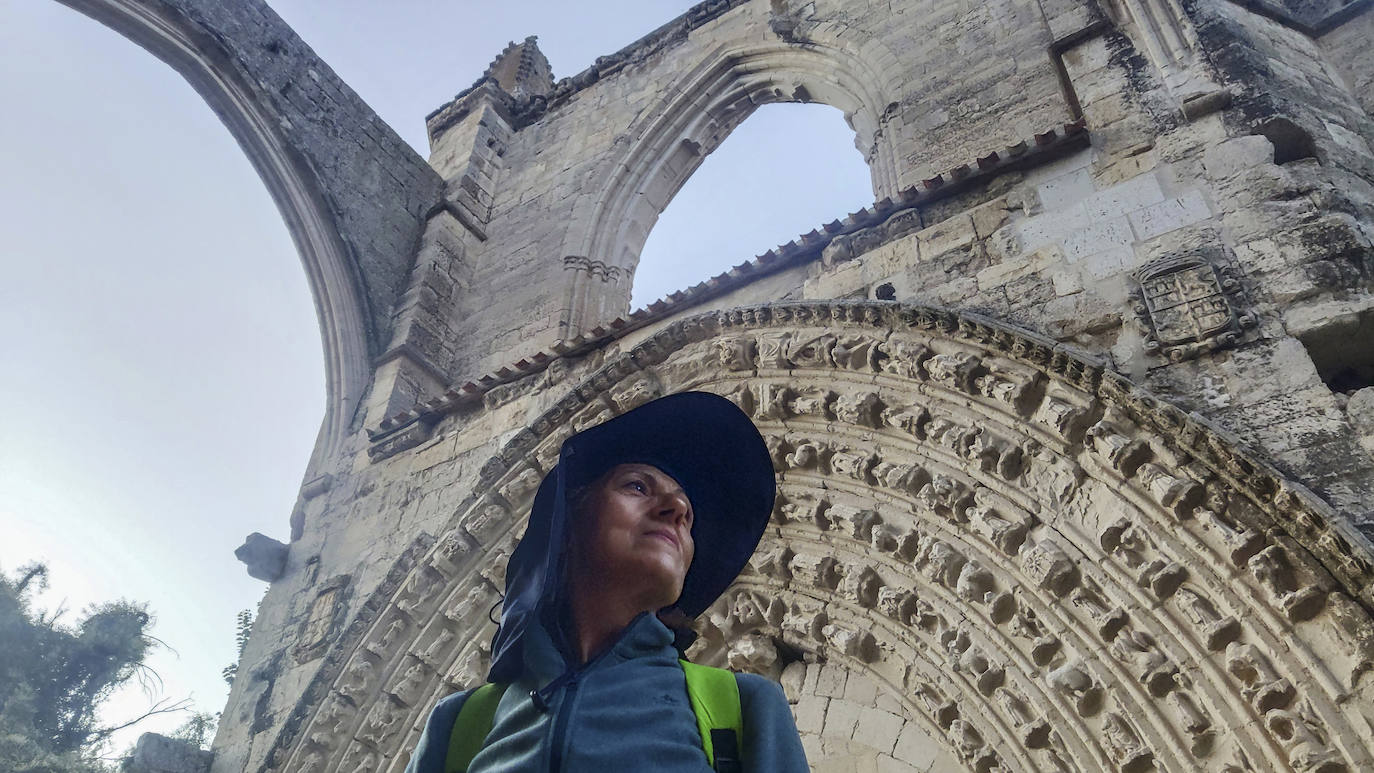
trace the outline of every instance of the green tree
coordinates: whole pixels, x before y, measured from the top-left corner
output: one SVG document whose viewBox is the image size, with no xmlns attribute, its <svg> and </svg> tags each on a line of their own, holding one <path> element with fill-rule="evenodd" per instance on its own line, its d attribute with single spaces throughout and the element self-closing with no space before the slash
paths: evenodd
<svg viewBox="0 0 1374 773">
<path fill-rule="evenodd" d="M 123 600 L 96 605 L 84 611 L 79 622 L 72 626 L 61 622 L 62 609 L 49 612 L 35 609 L 33 597 L 46 586 L 47 568 L 33 563 L 8 576 L 0 571 L 0 769 L 17 773 L 81 773 L 106 769 L 97 756 L 98 747 L 115 731 L 154 714 L 184 710 L 183 706 L 158 703 L 140 718 L 112 727 L 100 727 L 95 720 L 98 707 L 119 687 L 135 677 L 156 680 L 156 676 L 143 662 L 157 641 L 147 634 L 151 619 L 145 606 Z"/>
</svg>

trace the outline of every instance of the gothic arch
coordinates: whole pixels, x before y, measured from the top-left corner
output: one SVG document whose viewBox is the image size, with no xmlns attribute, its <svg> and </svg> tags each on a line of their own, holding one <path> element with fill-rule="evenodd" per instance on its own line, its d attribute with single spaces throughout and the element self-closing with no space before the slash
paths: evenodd
<svg viewBox="0 0 1374 773">
<path fill-rule="evenodd" d="M 400 770 L 434 699 L 482 679 L 491 629 L 486 617 L 536 486 L 569 434 L 665 393 L 699 388 L 729 396 L 753 417 L 771 448 L 781 487 L 773 522 L 749 569 L 704 618 L 698 658 L 777 675 L 798 659 L 836 665 L 875 684 L 885 700 L 854 707 L 814 686 L 790 685 L 804 724 L 859 741 L 854 713 L 933 741 L 971 770 L 1249 770 L 1352 771 L 1369 765 L 1374 739 L 1368 691 L 1374 659 L 1371 546 L 1327 506 L 1196 416 L 1184 414 L 1092 360 L 1044 338 L 972 315 L 887 302 L 787 303 L 705 314 L 675 323 L 611 362 L 518 435 L 490 463 L 440 539 L 420 537 L 335 646 L 270 756 L 273 770 Z"/>
<path fill-rule="evenodd" d="M 818 102 L 840 109 L 855 132 L 857 146 L 871 168 L 877 198 L 895 195 L 897 175 L 894 154 L 880 127 L 892 96 L 882 87 L 886 84 L 869 62 L 836 45 L 815 42 L 804 47 L 777 42 L 763 45 L 721 44 L 692 69 L 646 117 L 627 130 L 603 173 L 604 179 L 577 221 L 590 224 L 569 245 L 569 254 L 585 256 L 595 265 L 606 266 L 609 288 L 595 290 L 590 272 L 579 272 L 569 289 L 565 326 L 574 333 L 602 321 L 608 312 L 627 303 L 638 257 L 653 224 L 675 194 L 706 157 L 760 105 L 781 102 Z"/>
<path fill-rule="evenodd" d="M 376 310 L 369 308 L 362 272 L 340 234 L 336 216 L 317 184 L 317 173 L 295 152 L 279 128 L 280 117 L 231 64 L 219 41 L 179 13 L 173 5 L 137 0 L 59 0 L 65 4 L 120 33 L 177 71 L 218 115 L 251 162 L 278 207 L 300 255 L 316 307 L 323 342 L 326 382 L 326 410 L 315 455 L 327 457 L 348 434 L 348 427 L 372 375 L 369 351 L 377 349 L 377 342 L 368 340 Z"/>
</svg>

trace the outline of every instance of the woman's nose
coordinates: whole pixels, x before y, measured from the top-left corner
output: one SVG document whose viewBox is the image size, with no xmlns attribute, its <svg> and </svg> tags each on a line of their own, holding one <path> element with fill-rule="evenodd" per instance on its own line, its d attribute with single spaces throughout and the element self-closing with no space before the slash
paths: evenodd
<svg viewBox="0 0 1374 773">
<path fill-rule="evenodd" d="M 677 491 L 673 492 L 665 492 L 659 502 L 659 516 L 665 518 L 669 518 L 674 521 L 680 521 L 685 520 L 690 509 L 690 505 L 684 492 Z"/>
</svg>

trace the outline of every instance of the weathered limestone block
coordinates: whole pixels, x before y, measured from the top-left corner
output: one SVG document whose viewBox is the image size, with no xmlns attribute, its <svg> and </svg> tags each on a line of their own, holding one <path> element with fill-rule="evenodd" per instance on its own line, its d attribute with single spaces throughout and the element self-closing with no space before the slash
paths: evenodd
<svg viewBox="0 0 1374 773">
<path fill-rule="evenodd" d="M 152 733 L 143 733 L 136 743 L 131 756 L 122 769 L 131 773 L 208 773 L 213 755 L 208 751 L 202 750 L 187 742 Z"/>
</svg>

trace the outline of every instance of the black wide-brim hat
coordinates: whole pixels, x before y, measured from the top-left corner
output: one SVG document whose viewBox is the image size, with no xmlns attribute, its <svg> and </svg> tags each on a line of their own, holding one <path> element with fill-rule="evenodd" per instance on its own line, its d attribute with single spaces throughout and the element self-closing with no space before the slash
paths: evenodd
<svg viewBox="0 0 1374 773">
<path fill-rule="evenodd" d="M 767 525 L 774 503 L 776 485 L 771 458 L 761 435 L 747 415 L 728 399 L 705 392 L 686 392 L 666 396 L 583 431 L 564 442 L 557 465 L 544 477 L 535 498 L 526 532 L 508 562 L 501 622 L 493 643 L 490 681 L 510 681 L 520 672 L 520 642 L 525 630 L 544 606 L 559 597 L 566 532 L 570 522 L 569 493 L 593 482 L 617 463 L 649 463 L 673 478 L 684 490 L 693 506 L 695 555 L 675 607 L 692 618 L 710 606 L 736 578 L 753 553 Z"/>
</svg>

